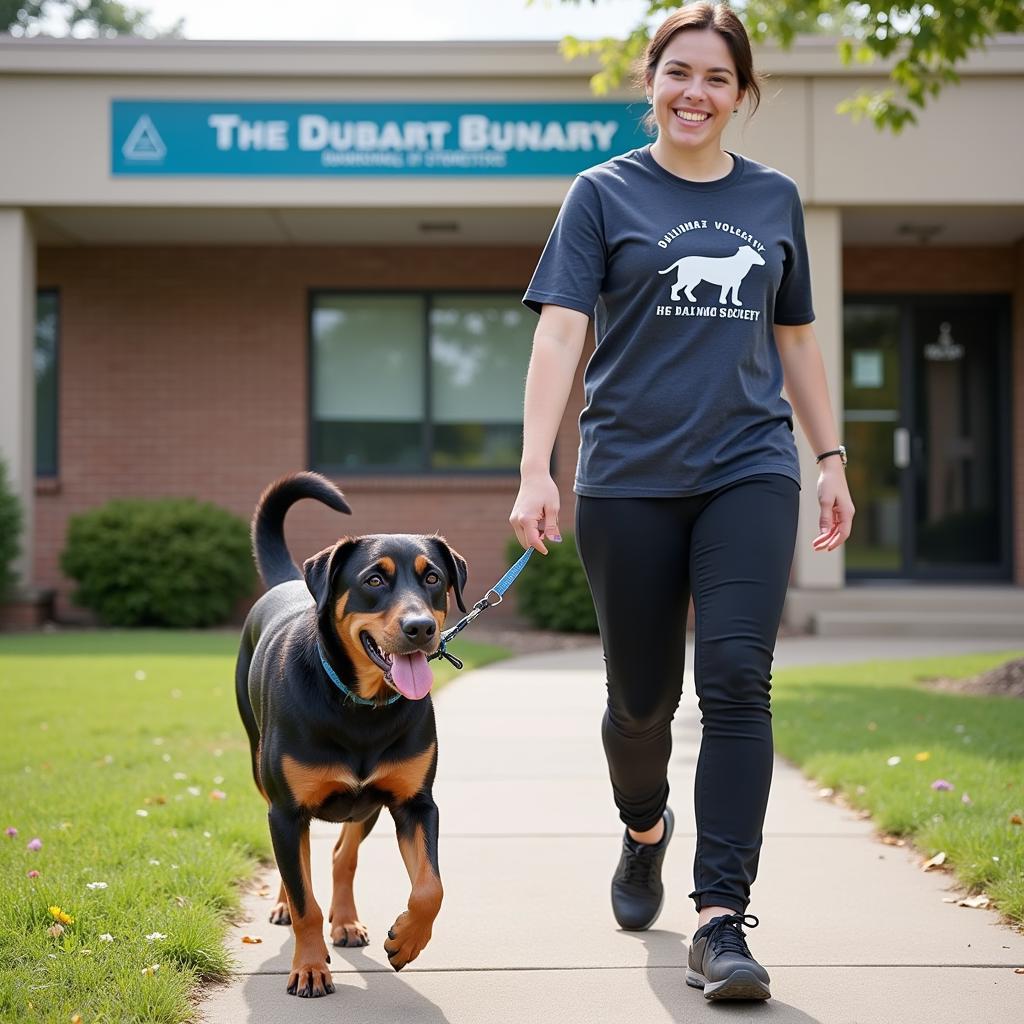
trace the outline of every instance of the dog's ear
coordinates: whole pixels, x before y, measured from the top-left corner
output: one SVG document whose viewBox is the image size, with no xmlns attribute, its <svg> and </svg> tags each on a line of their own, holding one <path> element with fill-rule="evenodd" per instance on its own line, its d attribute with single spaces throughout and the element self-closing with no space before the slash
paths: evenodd
<svg viewBox="0 0 1024 1024">
<path fill-rule="evenodd" d="M 356 538 L 343 538 L 334 544 L 322 550 L 304 562 L 303 571 L 306 584 L 316 603 L 318 619 L 323 614 L 331 597 L 336 577 L 358 543 Z"/>
<path fill-rule="evenodd" d="M 463 590 L 468 578 L 468 566 L 466 561 L 458 552 L 454 550 L 442 536 L 434 535 L 431 539 L 434 543 L 445 566 L 449 577 L 449 585 L 454 589 L 456 601 L 460 609 L 464 614 L 467 610 L 463 598 Z"/>
</svg>

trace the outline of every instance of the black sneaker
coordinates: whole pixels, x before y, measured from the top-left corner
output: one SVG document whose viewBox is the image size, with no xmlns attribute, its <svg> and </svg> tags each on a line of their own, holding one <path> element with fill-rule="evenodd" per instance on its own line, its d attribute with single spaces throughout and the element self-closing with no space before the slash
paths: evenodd
<svg viewBox="0 0 1024 1024">
<path fill-rule="evenodd" d="M 664 832 L 662 839 L 657 844 L 643 844 L 631 839 L 628 829 L 624 833 L 622 854 L 611 884 L 612 909 L 616 920 L 622 929 L 642 931 L 651 927 L 659 916 L 664 902 L 664 891 L 661 879 L 661 868 L 674 826 L 674 815 L 667 806 L 663 814 Z"/>
<path fill-rule="evenodd" d="M 753 959 L 747 946 L 741 924 L 756 928 L 759 922 L 754 915 L 735 914 L 716 916 L 694 934 L 689 950 L 686 983 L 692 987 L 703 988 L 705 999 L 761 1000 L 770 998 L 769 976 L 765 969 Z M 754 924 L 747 924 L 749 918 Z"/>
</svg>

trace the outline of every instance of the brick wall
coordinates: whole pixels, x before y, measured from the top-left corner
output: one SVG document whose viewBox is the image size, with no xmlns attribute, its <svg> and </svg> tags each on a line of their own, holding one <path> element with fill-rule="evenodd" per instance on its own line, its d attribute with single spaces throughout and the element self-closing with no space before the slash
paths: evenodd
<svg viewBox="0 0 1024 1024">
<path fill-rule="evenodd" d="M 473 287 L 523 292 L 539 254 L 530 248 L 151 248 L 51 248 L 39 252 L 38 285 L 60 289 L 59 481 L 39 484 L 34 576 L 38 586 L 58 589 L 57 615 L 64 620 L 84 618 L 69 599 L 70 585 L 59 572 L 58 558 L 70 516 L 114 497 L 188 495 L 215 502 L 247 519 L 263 486 L 282 474 L 307 467 L 307 298 L 310 288 L 379 289 L 397 282 L 410 289 Z M 299 561 L 347 532 L 441 532 L 470 562 L 468 597 L 475 601 L 508 568 L 503 549 L 512 532 L 507 520 L 518 489 L 518 474 L 488 478 L 403 477 L 339 479 L 355 513 L 350 519 L 305 502 L 288 514 L 287 535 L 292 553 Z M 572 529 L 573 491 L 583 359 L 556 445 L 563 526 Z M 511 611 L 511 603 L 487 613 L 492 621 Z"/>
<path fill-rule="evenodd" d="M 38 285 L 59 288 L 61 304 L 59 482 L 40 482 L 36 505 L 35 582 L 58 590 L 57 613 L 63 619 L 84 618 L 72 604 L 57 561 L 69 516 L 117 496 L 193 495 L 219 504 L 248 519 L 262 487 L 278 476 L 307 466 L 307 295 L 311 288 L 379 289 L 395 282 L 411 289 L 488 288 L 522 293 L 538 255 L 534 248 L 44 248 L 39 252 Z M 475 601 L 507 568 L 503 546 L 512 533 L 507 521 L 518 487 L 518 476 L 486 478 L 405 477 L 339 479 L 356 513 L 348 519 L 306 502 L 290 512 L 286 534 L 298 561 L 347 532 L 441 532 L 470 561 L 468 597 Z M 1010 248 L 845 248 L 844 292 L 1015 292 L 1014 349 L 1015 562 L 1018 584 L 1024 580 L 1024 247 Z M 582 371 L 591 349 L 587 346 L 555 445 L 564 530 L 572 530 L 578 414 L 582 406 Z M 511 612 L 514 601 L 487 613 L 492 622 Z"/>
</svg>

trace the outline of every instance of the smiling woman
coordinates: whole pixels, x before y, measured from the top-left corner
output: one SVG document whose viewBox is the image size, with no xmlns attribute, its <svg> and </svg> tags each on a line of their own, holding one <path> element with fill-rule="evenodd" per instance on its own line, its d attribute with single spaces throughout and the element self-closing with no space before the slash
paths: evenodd
<svg viewBox="0 0 1024 1024">
<path fill-rule="evenodd" d="M 684 627 L 692 595 L 697 623 L 695 678 L 704 727 L 696 772 L 696 848 L 692 897 L 699 915 L 686 978 L 709 999 L 767 999 L 769 975 L 751 956 L 742 931 L 757 870 L 772 769 L 770 670 L 794 550 L 801 474 L 792 430 L 794 411 L 824 465 L 818 485 L 821 510 L 816 550 L 832 550 L 848 537 L 853 515 L 821 361 L 810 325 L 814 319 L 802 207 L 795 181 L 774 169 L 722 148 L 722 132 L 749 94 L 756 110 L 760 95 L 746 30 L 726 4 L 695 3 L 669 16 L 654 34 L 635 74 L 652 108 L 645 119 L 656 141 L 583 171 L 572 183 L 523 301 L 540 315 L 527 379 L 521 488 L 510 518 L 520 542 L 546 553 L 545 540 L 559 541 L 560 496 L 548 468 L 550 450 L 592 316 L 596 347 L 585 369 L 580 455 L 576 478 L 576 541 L 595 603 L 607 663 L 608 701 L 602 732 L 616 804 L 625 827 L 620 864 L 612 880 L 612 908 L 620 928 L 645 931 L 657 920 L 665 896 L 660 874 L 674 819 L 667 802 L 672 719 L 680 698 L 685 656 Z"/>
</svg>

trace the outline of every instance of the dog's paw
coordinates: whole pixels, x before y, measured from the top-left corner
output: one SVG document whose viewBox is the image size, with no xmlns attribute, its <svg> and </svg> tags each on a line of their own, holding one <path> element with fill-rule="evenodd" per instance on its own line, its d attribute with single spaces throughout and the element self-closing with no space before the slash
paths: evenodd
<svg viewBox="0 0 1024 1024">
<path fill-rule="evenodd" d="M 431 923 L 418 924 L 408 912 L 403 912 L 397 919 L 388 933 L 388 940 L 384 944 L 384 949 L 393 968 L 398 971 L 416 958 L 429 941 L 432 933 Z"/>
<path fill-rule="evenodd" d="M 326 960 L 314 961 L 310 960 L 297 964 L 293 963 L 293 967 L 288 979 L 286 990 L 288 994 L 295 995 L 306 998 L 314 998 L 333 993 L 335 989 Z"/>
<path fill-rule="evenodd" d="M 333 946 L 344 948 L 362 947 L 369 944 L 369 938 L 367 929 L 362 923 L 355 920 L 331 926 L 331 941 Z"/>
<path fill-rule="evenodd" d="M 273 924 L 286 926 L 291 924 L 291 918 L 288 904 L 285 900 L 276 904 L 270 912 L 269 921 Z"/>
</svg>

